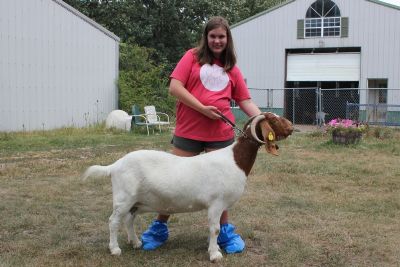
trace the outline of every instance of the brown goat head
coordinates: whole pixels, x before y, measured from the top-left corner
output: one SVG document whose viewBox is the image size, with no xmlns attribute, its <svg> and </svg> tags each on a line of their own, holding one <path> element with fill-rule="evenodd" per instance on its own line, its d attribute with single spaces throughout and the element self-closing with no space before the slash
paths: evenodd
<svg viewBox="0 0 400 267">
<path fill-rule="evenodd" d="M 278 155 L 278 146 L 275 142 L 286 138 L 293 133 L 293 126 L 291 122 L 285 118 L 270 112 L 265 112 L 261 114 L 252 118 L 250 127 L 253 138 L 259 142 L 265 144 L 266 151 L 274 155 Z M 262 135 L 262 140 L 257 136 Z"/>
</svg>

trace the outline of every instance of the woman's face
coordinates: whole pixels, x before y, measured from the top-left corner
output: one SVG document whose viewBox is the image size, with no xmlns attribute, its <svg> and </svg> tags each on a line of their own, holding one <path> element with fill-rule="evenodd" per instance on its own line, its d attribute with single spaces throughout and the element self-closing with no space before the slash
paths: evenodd
<svg viewBox="0 0 400 267">
<path fill-rule="evenodd" d="M 208 32 L 207 36 L 207 40 L 208 46 L 215 58 L 219 58 L 222 53 L 225 49 L 227 45 L 227 34 L 226 30 L 222 27 L 218 27 Z"/>
</svg>

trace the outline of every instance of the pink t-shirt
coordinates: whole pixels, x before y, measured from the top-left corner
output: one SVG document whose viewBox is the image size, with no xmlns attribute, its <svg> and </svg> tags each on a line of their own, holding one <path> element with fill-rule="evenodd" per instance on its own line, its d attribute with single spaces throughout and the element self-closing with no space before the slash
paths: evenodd
<svg viewBox="0 0 400 267">
<path fill-rule="evenodd" d="M 170 76 L 170 77 L 181 81 L 187 90 L 203 104 L 209 106 L 214 106 L 228 118 L 234 122 L 234 116 L 230 108 L 230 100 L 233 99 L 238 102 L 251 98 L 249 92 L 242 75 L 238 67 L 234 66 L 229 72 L 225 72 L 220 62 L 216 59 L 212 65 L 206 64 L 201 66 L 198 62 L 193 48 L 185 53 Z M 221 120 L 213 120 L 178 101 L 176 108 L 177 121 L 176 122 L 175 135 L 181 137 L 202 141 L 223 141 L 228 140 L 234 137 L 234 133 L 231 127 Z"/>
</svg>

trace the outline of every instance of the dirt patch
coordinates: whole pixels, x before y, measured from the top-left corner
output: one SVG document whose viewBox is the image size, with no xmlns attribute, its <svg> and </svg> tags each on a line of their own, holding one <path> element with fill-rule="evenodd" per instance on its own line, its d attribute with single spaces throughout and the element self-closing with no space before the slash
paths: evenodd
<svg viewBox="0 0 400 267">
<path fill-rule="evenodd" d="M 320 131 L 324 129 L 320 127 L 315 125 L 306 125 L 296 124 L 295 126 L 294 124 L 295 131 L 298 132 L 309 132 Z"/>
</svg>

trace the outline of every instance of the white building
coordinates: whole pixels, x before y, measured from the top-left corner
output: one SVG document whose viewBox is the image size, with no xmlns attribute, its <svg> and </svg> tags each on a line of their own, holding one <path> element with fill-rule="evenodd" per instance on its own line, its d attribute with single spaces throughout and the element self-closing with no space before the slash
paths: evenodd
<svg viewBox="0 0 400 267">
<path fill-rule="evenodd" d="M 400 90 L 390 90 L 400 88 L 400 7 L 374 0 L 289 0 L 274 8 L 258 14 L 232 26 L 232 32 L 238 57 L 238 64 L 247 82 L 248 87 L 257 89 L 306 88 L 314 87 L 328 89 L 359 88 L 356 101 L 360 104 L 360 116 L 366 118 L 366 104 L 384 104 L 388 106 L 385 112 L 386 120 L 400 115 Z M 291 98 L 295 91 L 286 89 L 274 92 L 274 111 L 283 114 L 294 114 Z M 339 100 L 332 96 L 330 100 L 335 101 L 335 109 L 340 110 L 347 100 L 344 96 Z M 309 96 L 309 106 L 319 106 L 316 102 L 318 92 L 313 91 Z M 252 91 L 253 97 L 261 107 L 265 107 L 265 100 L 257 97 L 258 91 Z"/>
<path fill-rule="evenodd" d="M 80 127 L 103 121 L 109 112 L 117 108 L 118 97 L 117 82 L 118 74 L 119 38 L 109 31 L 60 0 L 1 0 L 0 5 L 0 131 L 44 130 L 68 126 Z"/>
</svg>

